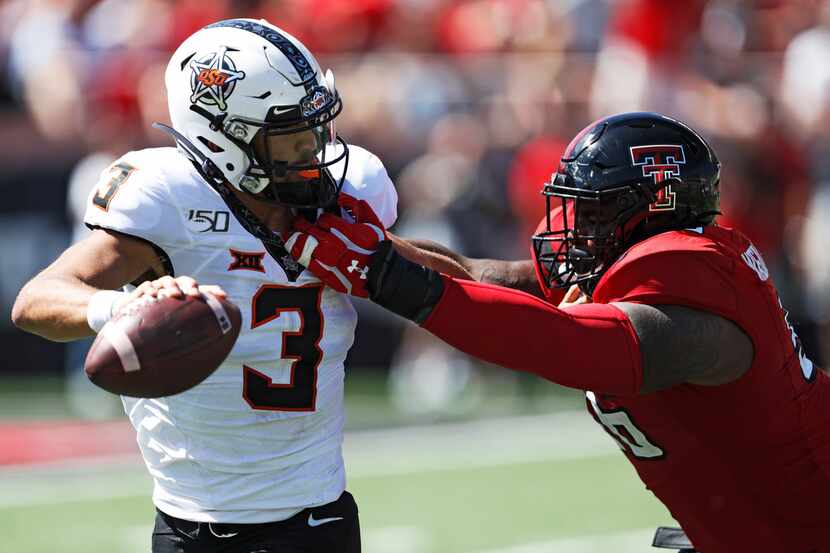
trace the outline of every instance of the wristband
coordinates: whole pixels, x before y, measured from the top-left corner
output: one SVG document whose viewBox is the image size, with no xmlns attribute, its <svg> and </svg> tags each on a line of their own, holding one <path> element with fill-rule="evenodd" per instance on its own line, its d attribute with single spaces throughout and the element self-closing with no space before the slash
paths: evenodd
<svg viewBox="0 0 830 553">
<path fill-rule="evenodd" d="M 101 330 L 106 323 L 113 317 L 113 309 L 117 301 L 129 294 L 125 292 L 112 290 L 101 290 L 92 295 L 87 306 L 87 321 L 90 328 L 97 333 Z"/>
</svg>

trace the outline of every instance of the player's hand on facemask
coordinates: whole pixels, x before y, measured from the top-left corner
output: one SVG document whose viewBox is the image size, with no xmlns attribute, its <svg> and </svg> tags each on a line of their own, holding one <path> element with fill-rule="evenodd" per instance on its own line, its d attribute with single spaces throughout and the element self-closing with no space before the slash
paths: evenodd
<svg viewBox="0 0 830 553">
<path fill-rule="evenodd" d="M 341 193 L 338 199 L 338 203 L 348 217 L 355 222 L 327 213 L 322 214 L 314 224 L 302 218 L 298 218 L 294 221 L 292 232 L 286 242 L 286 248 L 296 261 L 310 270 L 325 284 L 340 292 L 360 297 L 369 297 L 366 285 L 368 281 L 369 259 L 376 250 L 379 243 L 387 238 L 383 225 L 368 203 Z"/>
</svg>

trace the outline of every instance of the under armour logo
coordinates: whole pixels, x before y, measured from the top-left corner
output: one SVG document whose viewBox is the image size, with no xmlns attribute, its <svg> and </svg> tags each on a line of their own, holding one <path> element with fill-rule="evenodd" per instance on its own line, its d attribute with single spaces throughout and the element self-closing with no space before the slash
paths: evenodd
<svg viewBox="0 0 830 553">
<path fill-rule="evenodd" d="M 347 272 L 351 273 L 356 271 L 360 273 L 360 279 L 367 279 L 367 273 L 370 271 L 368 266 L 361 268 L 358 264 L 358 260 L 355 259 L 351 261 L 351 265 L 347 268 Z"/>
</svg>

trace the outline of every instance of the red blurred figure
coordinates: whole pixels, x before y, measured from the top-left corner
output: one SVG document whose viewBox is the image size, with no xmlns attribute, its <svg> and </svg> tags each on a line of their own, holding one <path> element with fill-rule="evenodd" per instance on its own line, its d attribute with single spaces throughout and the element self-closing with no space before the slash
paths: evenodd
<svg viewBox="0 0 830 553">
<path fill-rule="evenodd" d="M 540 197 L 543 184 L 549 180 L 551 175 L 550 159 L 559 159 L 568 144 L 557 137 L 549 136 L 540 136 L 523 145 L 516 155 L 511 165 L 508 176 L 508 196 L 513 212 L 519 220 L 521 228 L 519 235 L 523 237 L 533 234 L 540 220 L 545 216 L 544 203 L 540 201 Z"/>
<path fill-rule="evenodd" d="M 321 52 L 335 52 L 362 51 L 370 48 L 375 44 L 377 35 L 384 27 L 389 13 L 393 6 L 392 0 L 288 0 L 277 2 L 262 2 L 256 13 L 256 17 L 280 21 L 283 28 L 305 43 L 311 50 Z"/>
<path fill-rule="evenodd" d="M 612 32 L 637 44 L 653 59 L 677 56 L 684 53 L 689 43 L 695 36 L 699 28 L 701 16 L 706 3 L 702 0 L 689 0 L 682 2 L 667 2 L 659 0 L 633 0 L 617 3 L 610 26 Z"/>
</svg>

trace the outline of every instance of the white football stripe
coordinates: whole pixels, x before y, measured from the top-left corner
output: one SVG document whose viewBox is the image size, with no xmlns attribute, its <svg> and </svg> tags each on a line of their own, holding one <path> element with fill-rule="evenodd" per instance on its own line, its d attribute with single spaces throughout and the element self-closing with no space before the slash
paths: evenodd
<svg viewBox="0 0 830 553">
<path fill-rule="evenodd" d="M 441 471 L 466 470 L 473 468 L 494 467 L 541 462 L 554 462 L 588 458 L 613 457 L 623 461 L 615 441 L 584 411 L 569 411 L 552 414 L 524 416 L 378 430 L 369 430 L 347 433 L 343 448 L 348 475 L 353 478 L 373 478 Z M 427 449 L 422 444 L 431 444 Z"/>
<path fill-rule="evenodd" d="M 368 250 L 360 247 L 355 244 L 346 236 L 336 228 L 331 228 L 330 232 L 345 244 L 349 250 L 350 250 L 368 255 L 374 254 L 374 250 Z"/>
<path fill-rule="evenodd" d="M 115 350 L 121 362 L 123 368 L 125 372 L 132 372 L 139 371 L 141 367 L 135 350 L 131 341 L 124 331 L 114 323 L 108 323 L 102 328 L 101 332 Z"/>
<path fill-rule="evenodd" d="M 212 310 L 219 324 L 222 334 L 225 334 L 232 329 L 232 325 L 226 310 L 214 295 L 210 293 L 202 294 L 206 301 L 206 302 Z"/>
</svg>

